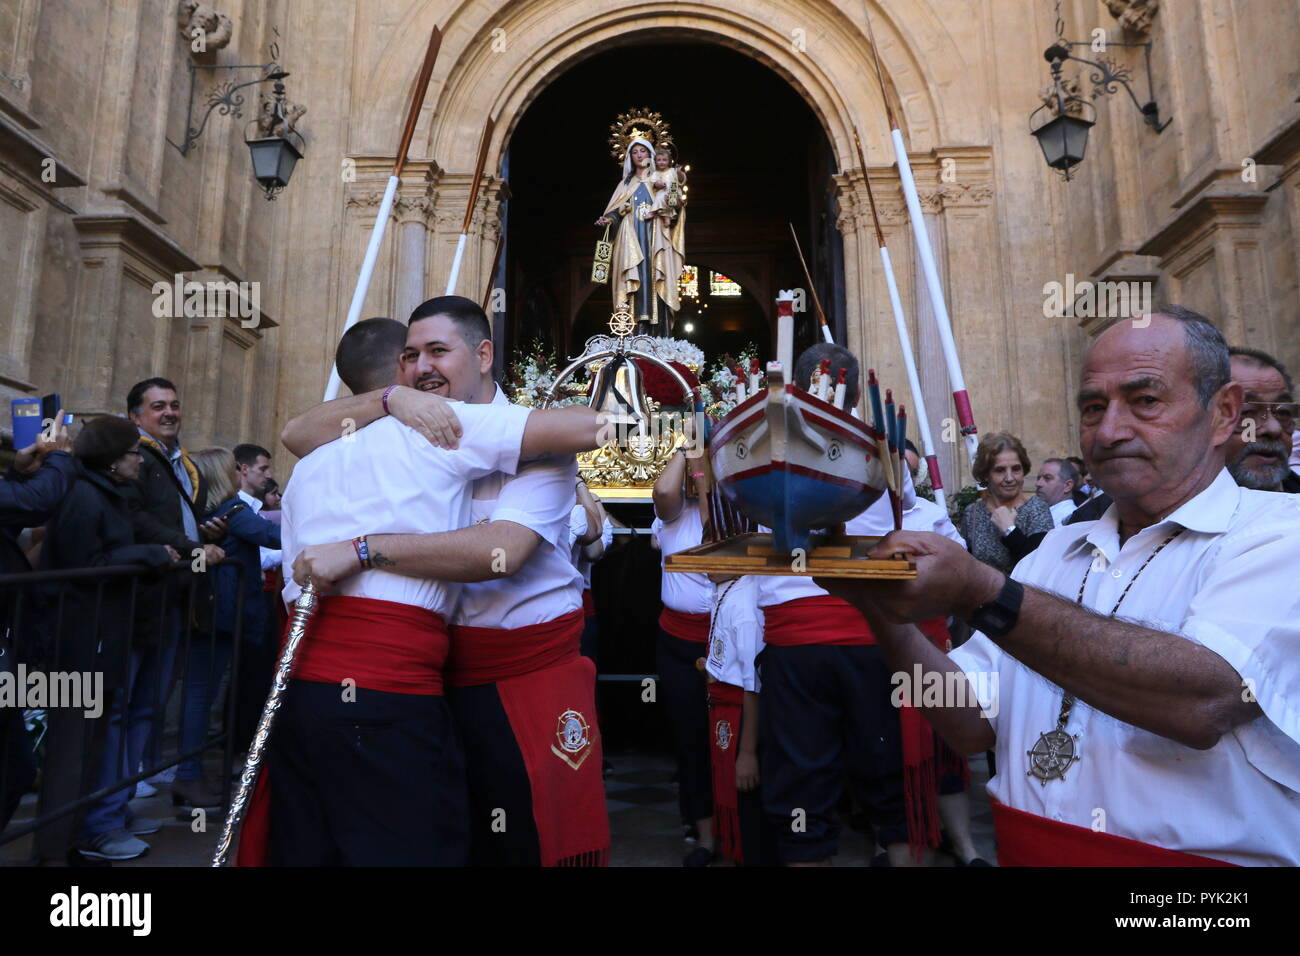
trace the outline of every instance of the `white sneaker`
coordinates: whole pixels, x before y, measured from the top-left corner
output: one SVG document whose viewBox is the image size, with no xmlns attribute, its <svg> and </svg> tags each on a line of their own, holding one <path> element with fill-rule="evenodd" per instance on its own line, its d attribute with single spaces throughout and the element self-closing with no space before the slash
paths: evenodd
<svg viewBox="0 0 1300 956">
<path fill-rule="evenodd" d="M 140 798 L 146 798 L 154 796 L 158 793 L 158 789 L 150 784 L 146 779 L 135 783 L 135 797 Z"/>
<path fill-rule="evenodd" d="M 149 845 L 125 830 L 115 830 L 96 835 L 78 844 L 76 848 L 83 856 L 90 858 L 117 861 L 130 860 L 144 855 L 149 849 Z"/>
</svg>

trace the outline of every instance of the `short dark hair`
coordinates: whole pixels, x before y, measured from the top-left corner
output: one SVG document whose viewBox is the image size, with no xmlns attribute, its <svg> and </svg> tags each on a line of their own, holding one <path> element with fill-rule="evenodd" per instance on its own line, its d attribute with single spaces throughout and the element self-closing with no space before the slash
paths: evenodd
<svg viewBox="0 0 1300 956">
<path fill-rule="evenodd" d="M 1149 315 L 1162 315 L 1182 323 L 1196 392 L 1202 408 L 1208 408 L 1211 399 L 1231 378 L 1228 347 L 1222 333 L 1208 318 L 1193 310 L 1176 304 L 1165 304 L 1151 311 Z M 1103 325 L 1098 335 L 1123 322 L 1137 322 L 1136 318 L 1114 318 Z"/>
<path fill-rule="evenodd" d="M 1230 360 L 1234 357 L 1246 359 L 1247 363 L 1259 367 L 1270 367 L 1279 372 L 1283 379 L 1288 392 L 1293 391 L 1294 387 L 1290 374 L 1284 365 L 1271 355 L 1261 350 L 1241 347 L 1230 347 L 1228 351 Z"/>
<path fill-rule="evenodd" d="M 989 476 L 997 455 L 1008 450 L 1015 452 L 1026 475 L 1031 467 L 1029 457 L 1022 442 L 1015 436 L 1007 432 L 995 432 L 986 435 L 980 440 L 972 467 L 972 475 L 980 485 L 987 485 Z"/>
<path fill-rule="evenodd" d="M 406 327 L 396 320 L 385 317 L 372 317 L 358 322 L 344 333 L 336 349 L 335 362 L 340 378 L 353 394 L 360 394 L 393 384 L 396 374 L 397 362 L 406 342 Z"/>
<path fill-rule="evenodd" d="M 412 312 L 408 321 L 408 326 L 422 319 L 444 316 L 452 320 L 460 335 L 471 349 L 476 349 L 482 341 L 492 339 L 491 327 L 485 312 L 479 304 L 463 296 L 451 295 L 444 295 L 425 301 Z"/>
<path fill-rule="evenodd" d="M 137 414 L 141 407 L 146 392 L 152 388 L 158 388 L 177 392 L 176 386 L 170 381 L 161 377 L 153 377 L 137 383 L 129 390 L 126 401 L 127 410 L 129 414 Z"/>
<path fill-rule="evenodd" d="M 137 445 L 141 437 L 135 425 L 127 419 L 111 415 L 106 415 L 92 419 L 83 426 L 73 443 L 73 454 L 89 471 L 104 472 L 116 461 Z"/>
<path fill-rule="evenodd" d="M 857 404 L 859 397 L 860 364 L 854 354 L 843 346 L 830 343 L 820 342 L 811 346 L 802 353 L 795 362 L 793 373 L 794 383 L 797 387 L 806 391 L 810 388 L 812 372 L 826 359 L 830 360 L 829 372 L 833 383 L 837 381 L 841 370 L 845 371 L 846 397 L 846 408 L 851 408 Z"/>
<path fill-rule="evenodd" d="M 238 465 L 254 465 L 258 457 L 265 457 L 269 460 L 272 456 L 270 451 L 258 445 L 249 443 L 241 443 L 234 447 L 233 454 Z"/>
<path fill-rule="evenodd" d="M 1059 478 L 1063 481 L 1073 481 L 1071 492 L 1078 490 L 1082 480 L 1081 472 L 1069 458 L 1048 458 L 1043 460 L 1043 464 L 1054 463 L 1058 465 Z"/>
</svg>

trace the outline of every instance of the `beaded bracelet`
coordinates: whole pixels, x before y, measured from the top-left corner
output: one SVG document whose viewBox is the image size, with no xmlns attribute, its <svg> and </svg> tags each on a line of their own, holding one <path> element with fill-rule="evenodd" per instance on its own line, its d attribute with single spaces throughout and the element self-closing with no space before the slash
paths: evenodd
<svg viewBox="0 0 1300 956">
<path fill-rule="evenodd" d="M 365 536 L 361 536 L 351 539 L 362 569 L 367 570 L 373 568 L 368 549 L 368 544 Z"/>
</svg>

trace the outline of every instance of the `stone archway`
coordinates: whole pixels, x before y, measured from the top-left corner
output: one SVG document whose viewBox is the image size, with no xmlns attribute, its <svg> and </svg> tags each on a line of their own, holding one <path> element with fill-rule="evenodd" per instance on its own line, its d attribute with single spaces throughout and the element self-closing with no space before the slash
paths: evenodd
<svg viewBox="0 0 1300 956">
<path fill-rule="evenodd" d="M 691 37 L 739 50 L 783 77 L 815 113 L 829 139 L 839 173 L 833 178 L 843 245 L 847 345 L 907 394 L 901 357 L 881 273 L 852 131 L 859 128 L 916 346 L 922 353 L 922 377 L 935 432 L 948 412 L 947 376 L 936 344 L 918 333 L 917 313 L 930 305 L 915 294 L 911 243 L 861 9 L 856 0 L 756 0 L 740 9 L 722 2 L 667 3 L 654 0 L 617 0 L 596 10 L 558 0 L 525 4 L 465 2 L 449 12 L 432 0 L 409 8 L 367 78 L 352 140 L 358 155 L 382 155 L 391 137 L 392 116 L 401 114 L 409 90 L 392 84 L 392 63 L 418 63 L 429 28 L 440 19 L 444 33 L 442 52 L 416 135 L 415 159 L 423 151 L 429 239 L 422 249 L 426 291 L 439 292 L 453 256 L 483 123 L 489 114 L 497 120 L 486 169 L 497 170 L 521 114 L 538 94 L 574 64 L 608 50 L 654 38 Z M 871 15 L 891 100 L 903 127 L 954 316 L 971 315 L 968 326 L 956 321 L 957 344 L 968 362 L 967 379 L 1008 382 L 1013 348 L 1005 335 L 990 341 L 986 324 L 977 318 L 1000 296 L 1003 267 L 985 254 L 999 245 L 998 218 L 992 203 L 992 148 L 988 126 L 962 50 L 928 0 L 871 0 Z M 462 272 L 465 290 L 485 287 L 499 236 L 500 182 L 492 178 L 481 192 Z M 975 396 L 977 417 L 1004 420 L 1018 416 L 1018 396 L 991 392 Z M 414 246 L 404 250 L 406 266 L 415 265 Z M 954 445 L 947 468 L 958 464 Z"/>
</svg>

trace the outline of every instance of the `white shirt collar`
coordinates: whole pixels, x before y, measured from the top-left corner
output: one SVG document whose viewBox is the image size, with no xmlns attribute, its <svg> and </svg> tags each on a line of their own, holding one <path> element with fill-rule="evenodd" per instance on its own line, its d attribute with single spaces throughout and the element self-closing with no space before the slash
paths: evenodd
<svg viewBox="0 0 1300 956">
<path fill-rule="evenodd" d="M 247 504 L 254 514 L 259 513 L 263 506 L 263 502 L 245 491 L 241 488 L 237 493 L 239 498 L 246 504 Z"/>
<path fill-rule="evenodd" d="M 1240 504 L 1241 490 L 1225 467 L 1219 473 L 1211 484 L 1164 519 L 1143 532 L 1173 524 L 1194 532 L 1209 534 L 1220 534 L 1227 531 Z M 1113 503 L 1076 547 L 1089 545 L 1102 551 L 1108 560 L 1114 560 L 1120 549 L 1118 507 Z"/>
</svg>

